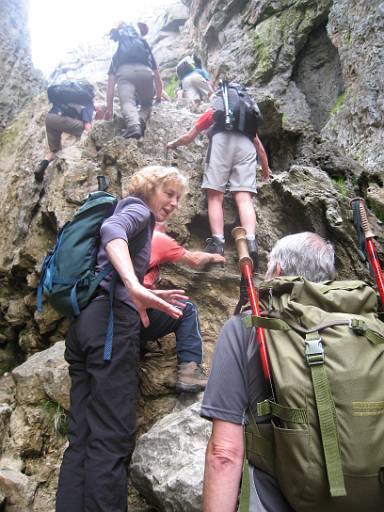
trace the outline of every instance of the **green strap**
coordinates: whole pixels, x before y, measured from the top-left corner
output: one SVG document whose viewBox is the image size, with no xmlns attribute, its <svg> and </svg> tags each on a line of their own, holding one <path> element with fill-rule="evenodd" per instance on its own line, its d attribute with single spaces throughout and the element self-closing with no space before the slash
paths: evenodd
<svg viewBox="0 0 384 512">
<path fill-rule="evenodd" d="M 264 329 L 281 330 L 290 330 L 291 328 L 286 322 L 280 319 L 263 317 L 260 317 L 252 315 L 248 315 L 242 319 L 245 326 L 250 328 L 251 326 L 266 328 Z"/>
<path fill-rule="evenodd" d="M 306 409 L 300 408 L 292 408 L 280 405 L 275 402 L 268 400 L 266 400 L 257 404 L 257 414 L 261 416 L 272 414 L 274 416 L 279 418 L 284 421 L 293 423 L 302 424 L 308 424 L 307 412 Z"/>
<path fill-rule="evenodd" d="M 384 415 L 384 400 L 379 402 L 352 402 L 352 411 L 353 416 L 371 416 Z"/>
<path fill-rule="evenodd" d="M 314 326 L 310 329 L 305 329 L 291 321 L 285 321 L 281 319 L 268 317 L 262 317 L 247 315 L 243 320 L 244 325 L 249 328 L 253 326 L 267 329 L 285 331 L 292 329 L 303 334 L 311 332 L 315 333 L 322 330 L 333 326 L 342 325 L 348 325 L 356 334 L 364 336 L 373 344 L 384 344 L 384 336 L 380 333 L 369 328 L 364 320 L 352 318 L 352 319 L 339 320 Z"/>
<path fill-rule="evenodd" d="M 343 472 L 342 471 L 341 456 L 337 430 L 336 415 L 335 406 L 332 398 L 324 364 L 324 351 L 322 346 L 321 339 L 318 333 L 311 333 L 306 335 L 306 357 L 311 373 L 318 415 L 323 448 L 331 497 L 346 496 Z"/>
<path fill-rule="evenodd" d="M 238 512 L 249 512 L 250 491 L 249 470 L 248 462 L 247 457 L 246 442 L 244 442 L 244 455 L 242 475 L 241 488 L 240 492 Z"/>
</svg>

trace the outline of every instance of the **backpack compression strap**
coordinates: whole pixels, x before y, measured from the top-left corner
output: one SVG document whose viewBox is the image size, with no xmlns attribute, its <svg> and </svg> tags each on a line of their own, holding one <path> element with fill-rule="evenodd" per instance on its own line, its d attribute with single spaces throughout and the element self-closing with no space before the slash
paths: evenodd
<svg viewBox="0 0 384 512">
<path fill-rule="evenodd" d="M 369 328 L 364 320 L 352 318 L 341 320 L 337 320 L 317 325 L 310 329 L 306 329 L 291 320 L 282 320 L 278 314 L 273 314 L 269 313 L 270 317 L 257 317 L 249 315 L 243 318 L 243 322 L 246 327 L 261 327 L 265 329 L 278 330 L 286 331 L 291 329 L 302 334 L 308 334 L 323 330 L 327 328 L 339 325 L 347 325 L 356 335 L 364 335 L 372 344 L 380 344 L 384 343 L 384 336 L 380 333 Z"/>
<path fill-rule="evenodd" d="M 332 397 L 324 364 L 324 350 L 321 342 L 321 338 L 318 332 L 306 334 L 305 345 L 305 354 L 308 365 L 310 369 L 314 391 L 319 422 L 326 468 L 331 497 L 346 496 L 346 492 L 342 468 L 340 447 L 339 442 L 337 427 L 335 405 Z"/>
</svg>

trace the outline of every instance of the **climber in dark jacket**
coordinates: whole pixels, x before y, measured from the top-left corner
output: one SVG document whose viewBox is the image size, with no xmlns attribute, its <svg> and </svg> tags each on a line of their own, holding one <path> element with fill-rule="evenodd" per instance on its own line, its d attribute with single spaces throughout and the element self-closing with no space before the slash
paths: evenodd
<svg viewBox="0 0 384 512">
<path fill-rule="evenodd" d="M 90 131 L 92 127 L 92 121 L 95 110 L 95 105 L 91 101 L 86 105 L 73 105 L 71 109 L 64 110 L 65 105 L 59 105 L 54 103 L 52 107 L 47 114 L 45 122 L 48 146 L 49 150 L 34 172 L 35 180 L 40 183 L 43 180 L 45 171 L 52 160 L 56 159 L 56 154 L 61 148 L 61 139 L 63 133 L 67 133 L 79 139 L 84 131 Z M 73 109 L 77 106 L 77 110 Z"/>
<path fill-rule="evenodd" d="M 126 127 L 123 133 L 123 137 L 139 139 L 144 135 L 145 129 L 150 116 L 155 87 L 157 101 L 161 101 L 162 93 L 162 83 L 157 64 L 148 43 L 143 37 L 148 31 L 147 25 L 143 23 L 138 24 L 137 29 L 132 25 L 119 22 L 116 27 L 111 30 L 110 35 L 111 39 L 118 42 L 118 48 L 113 57 L 108 73 L 107 98 L 107 107 L 105 115 L 106 120 L 112 119 L 113 113 L 113 102 L 116 82 L 117 84 L 121 108 Z M 136 106 L 140 104 L 140 111 Z"/>
</svg>

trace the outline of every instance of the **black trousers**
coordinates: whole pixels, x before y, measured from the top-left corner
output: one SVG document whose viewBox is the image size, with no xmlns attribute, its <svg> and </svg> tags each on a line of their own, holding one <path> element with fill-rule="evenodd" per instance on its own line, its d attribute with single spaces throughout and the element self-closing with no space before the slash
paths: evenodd
<svg viewBox="0 0 384 512">
<path fill-rule="evenodd" d="M 103 353 L 109 310 L 108 297 L 100 297 L 92 302 L 71 325 L 66 341 L 65 357 L 68 363 L 71 382 L 70 402 L 69 445 L 64 454 L 60 472 L 56 506 L 56 512 L 125 512 L 127 508 L 127 481 L 126 462 L 130 460 L 134 445 L 138 380 L 139 344 L 140 323 L 138 313 L 127 305 L 117 301 L 114 307 L 114 330 L 112 356 L 111 362 L 104 362 Z"/>
</svg>

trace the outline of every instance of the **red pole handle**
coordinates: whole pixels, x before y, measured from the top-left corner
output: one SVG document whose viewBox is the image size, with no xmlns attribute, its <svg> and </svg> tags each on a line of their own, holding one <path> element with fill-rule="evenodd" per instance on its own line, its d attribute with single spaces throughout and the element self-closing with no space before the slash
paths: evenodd
<svg viewBox="0 0 384 512">
<path fill-rule="evenodd" d="M 247 286 L 247 292 L 253 315 L 260 317 L 260 311 L 259 302 L 253 282 L 252 276 L 253 264 L 248 252 L 245 229 L 241 227 L 237 227 L 232 230 L 232 235 L 235 240 L 239 257 L 239 266 Z M 263 373 L 266 381 L 268 381 L 271 385 L 272 394 L 273 394 L 273 390 L 265 335 L 264 328 L 258 327 L 256 331 L 257 333 L 257 340 L 259 347 Z"/>
<path fill-rule="evenodd" d="M 367 250 L 368 254 L 371 265 L 374 271 L 376 281 L 378 288 L 378 290 L 382 305 L 384 308 L 384 283 L 383 272 L 381 268 L 375 247 L 372 239 L 366 239 Z"/>
<path fill-rule="evenodd" d="M 258 298 L 252 281 L 252 266 L 247 263 L 243 265 L 243 275 L 246 281 L 247 287 L 247 291 L 250 302 L 253 315 L 260 317 L 260 310 Z M 265 333 L 263 328 L 259 327 L 257 329 L 257 340 L 259 345 L 260 355 L 264 377 L 266 381 L 271 381 L 271 374 L 269 364 L 266 342 Z"/>
<path fill-rule="evenodd" d="M 364 233 L 366 241 L 366 246 L 369 259 L 371 265 L 373 269 L 377 285 L 382 307 L 384 307 L 384 279 L 383 274 L 378 257 L 375 246 L 373 241 L 374 235 L 370 228 L 367 215 L 365 203 L 363 199 L 357 199 L 359 202 L 359 207 L 361 222 L 362 229 Z"/>
</svg>

